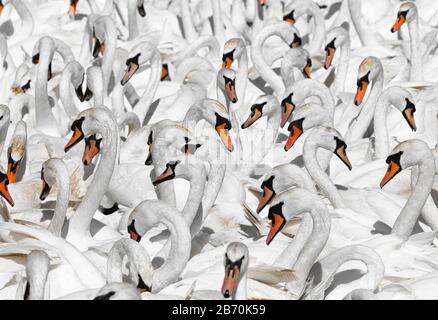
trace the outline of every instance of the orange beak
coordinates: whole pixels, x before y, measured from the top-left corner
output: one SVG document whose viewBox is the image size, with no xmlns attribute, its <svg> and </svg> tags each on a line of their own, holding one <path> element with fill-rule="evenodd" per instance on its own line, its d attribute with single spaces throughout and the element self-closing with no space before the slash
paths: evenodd
<svg viewBox="0 0 438 320">
<path fill-rule="evenodd" d="M 296 20 L 291 18 L 287 18 L 283 21 L 285 21 L 291 25 L 294 25 L 296 21 Z"/>
<path fill-rule="evenodd" d="M 283 128 L 286 123 L 291 116 L 295 108 L 295 106 L 293 103 L 285 102 L 284 102 L 282 106 L 282 109 L 280 126 Z"/>
<path fill-rule="evenodd" d="M 368 85 L 368 82 L 364 81 L 361 81 L 361 86 L 358 86 L 356 94 L 354 100 L 355 105 L 358 106 L 362 103 L 365 96 Z"/>
<path fill-rule="evenodd" d="M 0 16 L 4 8 L 4 6 L 1 2 L 0 5 Z"/>
<path fill-rule="evenodd" d="M 3 179 L 0 183 L 0 194 L 12 207 L 14 206 L 14 202 L 8 190 L 7 184 L 8 186 L 9 182 L 6 176 L 5 175 Z M 4 175 L 3 173 L 2 175 Z"/>
<path fill-rule="evenodd" d="M 233 61 L 231 58 L 227 57 L 226 57 L 223 62 L 222 67 L 223 68 L 231 68 Z"/>
<path fill-rule="evenodd" d="M 14 183 L 16 182 L 16 178 L 19 167 L 19 161 L 15 161 L 10 157 L 9 156 L 8 165 L 7 176 L 10 183 Z"/>
<path fill-rule="evenodd" d="M 380 187 L 382 188 L 393 178 L 402 170 L 400 166 L 401 165 L 399 165 L 393 161 L 390 161 L 388 166 L 387 171 L 385 175 L 380 183 Z"/>
<path fill-rule="evenodd" d="M 402 15 L 400 15 L 402 14 L 398 15 L 397 19 L 394 24 L 392 28 L 391 27 L 391 32 L 393 33 L 399 30 L 404 23 L 406 22 L 406 18 Z"/>
<path fill-rule="evenodd" d="M 162 71 L 160 79 L 160 81 L 164 80 L 168 75 L 169 74 L 168 71 L 168 66 L 167 64 L 163 64 L 162 67 Z"/>
<path fill-rule="evenodd" d="M 141 237 L 136 230 L 134 224 L 135 224 L 135 220 L 132 220 L 131 224 L 129 225 L 128 226 L 128 230 L 131 239 L 137 242 L 140 242 L 141 238 Z"/>
<path fill-rule="evenodd" d="M 293 147 L 293 146 L 298 139 L 303 133 L 303 131 L 301 127 L 295 124 L 292 124 L 290 128 L 290 133 L 288 137 L 288 139 L 284 148 L 284 149 L 286 152 Z"/>
<path fill-rule="evenodd" d="M 260 5 L 263 6 L 267 3 L 267 0 L 259 0 Z"/>
<path fill-rule="evenodd" d="M 285 224 L 286 221 L 282 215 L 276 213 L 272 213 L 273 219 L 271 223 L 271 225 L 266 241 L 266 243 L 268 246 L 275 237 L 281 230 Z"/>
<path fill-rule="evenodd" d="M 67 152 L 74 146 L 81 141 L 84 137 L 84 136 L 81 130 L 76 127 L 75 126 L 73 134 L 71 138 L 64 148 L 65 152 Z"/>
<path fill-rule="evenodd" d="M 304 77 L 308 79 L 311 78 L 311 71 L 310 67 L 311 68 L 309 64 L 307 64 L 304 69 L 303 72 Z"/>
<path fill-rule="evenodd" d="M 346 153 L 345 146 L 340 146 L 335 152 L 335 153 L 344 164 L 348 167 L 350 171 L 352 170 L 352 166 Z"/>
<path fill-rule="evenodd" d="M 232 267 L 228 265 L 225 269 L 225 274 L 221 292 L 225 298 L 227 298 L 231 297 L 235 293 L 239 279 L 240 275 L 240 270 L 239 268 L 236 264 Z"/>
<path fill-rule="evenodd" d="M 222 124 L 216 127 L 216 131 L 218 134 L 221 140 L 227 149 L 228 151 L 232 152 L 234 148 L 232 143 L 230 134 L 228 129 L 225 128 L 225 124 Z"/>
<path fill-rule="evenodd" d="M 263 186 L 263 195 L 262 197 L 259 201 L 259 203 L 256 210 L 257 213 L 260 213 L 271 200 L 274 196 L 275 195 L 274 191 L 267 187 L 268 186 Z"/>
<path fill-rule="evenodd" d="M 139 66 L 137 63 L 131 62 L 130 62 L 128 67 L 121 81 L 121 84 L 124 85 L 127 83 L 137 70 L 138 70 Z"/>
<path fill-rule="evenodd" d="M 235 86 L 231 82 L 227 82 L 225 86 L 225 90 L 227 97 L 232 103 L 236 103 L 238 100 L 235 90 Z"/>
<path fill-rule="evenodd" d="M 258 109 L 255 109 L 254 111 L 242 125 L 241 128 L 244 129 L 249 127 L 253 124 L 260 118 L 261 118 L 262 114 Z"/>
<path fill-rule="evenodd" d="M 403 115 L 408 123 L 410 127 L 413 131 L 416 131 L 417 129 L 415 121 L 414 116 L 415 109 L 411 108 L 405 108 L 403 111 Z"/>
<path fill-rule="evenodd" d="M 96 136 L 97 135 L 93 135 L 86 139 L 85 147 L 82 160 L 85 166 L 86 165 L 90 165 L 92 161 L 95 156 L 100 152 L 100 147 L 101 139 L 97 139 Z"/>
<path fill-rule="evenodd" d="M 68 10 L 68 15 L 71 17 L 75 16 L 77 8 L 77 4 L 78 0 L 71 0 L 70 3 L 69 12 Z"/>
<path fill-rule="evenodd" d="M 325 69 L 327 69 L 331 66 L 332 62 L 333 59 L 336 51 L 336 49 L 332 48 L 328 48 L 326 52 L 326 56 L 324 66 Z"/>
<path fill-rule="evenodd" d="M 170 166 L 167 166 L 163 173 L 159 176 L 153 181 L 153 185 L 155 186 L 163 182 L 173 179 L 175 176 L 175 174 L 173 170 Z"/>
</svg>

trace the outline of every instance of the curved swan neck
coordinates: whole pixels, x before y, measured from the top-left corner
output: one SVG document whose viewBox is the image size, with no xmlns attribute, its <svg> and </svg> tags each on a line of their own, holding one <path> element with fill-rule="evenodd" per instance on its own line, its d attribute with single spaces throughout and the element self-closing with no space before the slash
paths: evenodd
<svg viewBox="0 0 438 320">
<path fill-rule="evenodd" d="M 288 291 L 298 298 L 301 297 L 309 271 L 325 246 L 329 236 L 331 223 L 328 211 L 323 203 L 315 203 L 314 208 L 309 212 L 312 218 L 313 224 L 312 232 L 305 244 L 296 262 L 293 267 L 296 273 L 297 278 L 288 284 Z"/>
<path fill-rule="evenodd" d="M 47 88 L 48 86 L 48 69 L 54 53 L 54 47 L 53 40 L 45 38 L 40 43 L 40 59 L 37 71 L 35 93 L 35 104 L 36 110 L 35 114 L 36 120 L 36 129 L 46 134 L 54 136 L 60 136 L 60 134 L 55 123 L 57 123 L 53 115 L 49 104 Z"/>
<path fill-rule="evenodd" d="M 325 32 L 325 21 L 320 9 L 318 8 L 316 4 L 312 3 L 309 7 L 309 11 L 314 19 L 314 27 L 313 38 L 309 46 L 309 52 L 312 56 L 320 54 L 321 49 L 324 42 Z"/>
<path fill-rule="evenodd" d="M 383 159 L 387 157 L 390 151 L 389 138 L 387 126 L 387 118 L 388 108 L 390 104 L 388 100 L 388 92 L 386 91 L 381 94 L 381 95 L 377 103 L 375 111 L 373 125 L 374 129 L 375 141 L 375 159 Z"/>
<path fill-rule="evenodd" d="M 63 227 L 68 207 L 70 190 L 70 186 L 69 175 L 67 169 L 64 164 L 59 164 L 55 166 L 56 174 L 55 172 L 56 177 L 57 193 L 56 205 L 53 217 L 51 222 L 47 229 L 57 236 L 61 236 L 62 227 Z"/>
<path fill-rule="evenodd" d="M 161 57 L 159 52 L 157 51 L 153 56 L 151 60 L 151 72 L 149 78 L 148 83 L 144 91 L 142 96 L 133 109 L 133 112 L 137 114 L 137 115 L 140 120 L 141 124 L 146 124 L 145 119 L 148 113 L 150 107 L 153 101 L 157 89 L 160 81 L 162 65 L 161 67 Z"/>
<path fill-rule="evenodd" d="M 423 68 L 422 57 L 421 53 L 418 49 L 420 45 L 419 30 L 418 21 L 418 17 L 412 21 L 408 24 L 410 40 L 410 59 L 411 63 L 410 74 L 410 81 L 423 81 Z"/>
<path fill-rule="evenodd" d="M 277 258 L 274 263 L 275 266 L 280 266 L 290 268 L 294 266 L 306 242 L 308 241 L 313 229 L 313 219 L 309 213 L 304 213 L 300 225 L 299 229 L 293 240 L 282 252 Z"/>
<path fill-rule="evenodd" d="M 380 67 L 380 70 L 372 86 L 371 90 L 372 90 L 367 100 L 363 106 L 356 120 L 350 127 L 347 132 L 345 136 L 347 143 L 356 140 L 363 138 L 371 122 L 375 112 L 376 104 L 381 93 L 383 88 L 383 71 Z"/>
<path fill-rule="evenodd" d="M 435 161 L 431 152 L 424 152 L 418 164 L 419 173 L 417 181 L 409 198 L 396 220 L 392 229 L 391 233 L 395 234 L 404 240 L 407 240 L 411 234 L 416 222 L 425 203 L 431 191 L 434 179 L 435 171 Z"/>
<path fill-rule="evenodd" d="M 100 127 L 98 132 L 102 137 L 103 146 L 100 153 L 100 160 L 94 174 L 93 179 L 85 195 L 76 210 L 76 214 L 74 214 L 70 220 L 69 234 L 73 233 L 80 237 L 90 236 L 90 224 L 95 212 L 96 212 L 110 182 L 116 162 L 120 142 L 117 124 L 109 110 L 102 108 L 95 108 L 98 112 L 100 120 Z"/>
<path fill-rule="evenodd" d="M 153 292 L 158 292 L 163 288 L 167 286 L 178 278 L 179 274 L 182 272 L 186 265 L 190 255 L 191 241 L 190 231 L 184 219 L 178 211 L 165 204 L 159 212 L 161 218 L 161 222 L 166 225 L 171 235 L 170 237 L 171 245 L 170 251 L 167 259 L 161 267 L 154 272 L 152 283 L 152 288 Z"/>
<path fill-rule="evenodd" d="M 384 265 L 379 255 L 372 249 L 368 247 L 359 245 L 353 245 L 344 247 L 333 252 L 319 261 L 318 264 L 320 265 L 322 277 L 319 283 L 310 293 L 307 298 L 311 299 L 316 295 L 324 295 L 324 291 L 329 288 L 333 281 L 335 275 L 339 268 L 345 263 L 349 261 L 356 260 L 363 262 L 367 269 L 367 273 L 359 279 L 349 283 L 348 289 L 351 290 L 355 287 L 365 289 L 375 290 L 384 277 Z"/>
<path fill-rule="evenodd" d="M 350 40 L 345 40 L 340 49 L 341 52 L 337 68 L 338 69 L 336 74 L 334 86 L 334 91 L 332 92 L 336 93 L 345 92 L 345 85 L 348 69 L 348 67 L 350 59 L 350 51 L 351 49 Z"/>
<path fill-rule="evenodd" d="M 269 26 L 262 29 L 255 38 L 252 46 L 251 55 L 252 61 L 254 66 L 260 74 L 263 79 L 269 84 L 274 91 L 276 96 L 280 98 L 283 93 L 285 88 L 283 83 L 280 77 L 276 75 L 274 71 L 269 67 L 263 56 L 262 50 L 265 42 L 269 37 L 273 36 L 277 36 L 282 37 L 282 33 L 279 29 L 279 24 L 274 24 L 276 25 Z"/>
<path fill-rule="evenodd" d="M 345 207 L 344 202 L 336 187 L 330 179 L 328 175 L 322 170 L 320 165 L 318 164 L 316 151 L 318 147 L 318 142 L 313 139 L 309 136 L 306 140 L 303 147 L 303 153 L 304 163 L 306 168 L 308 172 L 324 195 L 328 197 L 330 201 L 335 208 Z"/>
</svg>

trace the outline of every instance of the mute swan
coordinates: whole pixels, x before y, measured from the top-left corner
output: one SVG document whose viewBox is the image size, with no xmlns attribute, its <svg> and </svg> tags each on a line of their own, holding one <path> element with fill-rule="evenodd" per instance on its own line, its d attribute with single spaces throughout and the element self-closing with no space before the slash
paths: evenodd
<svg viewBox="0 0 438 320">
<path fill-rule="evenodd" d="M 21 166 L 25 167 L 25 163 L 26 162 L 22 163 L 24 159 L 26 150 L 27 136 L 27 127 L 25 121 L 19 121 L 15 127 L 14 133 L 11 139 L 10 144 L 7 151 L 8 162 L 8 166 L 7 175 L 10 183 L 15 183 L 17 179 L 17 175 L 21 168 L 21 172 L 24 172 L 24 167 L 22 170 Z"/>
<path fill-rule="evenodd" d="M 251 58 L 254 66 L 261 76 L 271 87 L 277 97 L 283 94 L 284 89 L 284 85 L 281 80 L 267 64 L 262 51 L 264 44 L 268 38 L 275 35 L 280 37 L 290 48 L 300 46 L 302 42 L 297 29 L 285 22 L 280 22 L 265 27 L 255 38 L 251 48 Z"/>
<path fill-rule="evenodd" d="M 44 299 L 46 282 L 50 264 L 48 255 L 44 251 L 38 250 L 34 250 L 27 256 L 26 269 L 27 280 L 23 300 L 40 300 Z"/>
<path fill-rule="evenodd" d="M 291 24 L 295 24 L 296 20 L 304 14 L 308 14 L 314 21 L 314 28 L 312 34 L 313 36 L 311 42 L 309 43 L 308 50 L 312 56 L 319 55 L 322 45 L 324 41 L 325 29 L 325 25 L 324 18 L 322 14 L 321 9 L 312 1 L 308 1 L 296 0 L 290 2 L 284 6 L 284 11 L 283 20 Z"/>
<path fill-rule="evenodd" d="M 175 209 L 161 201 L 150 201 L 148 200 L 141 203 L 133 210 L 129 217 L 128 224 L 128 230 L 133 240 L 140 241 L 147 231 L 158 223 L 163 223 L 170 232 L 170 242 L 171 244 L 169 254 L 164 264 L 153 272 L 151 288 L 152 292 L 158 292 L 176 280 L 184 268 L 190 256 L 190 245 L 191 239 L 189 227 L 182 216 Z"/>
<path fill-rule="evenodd" d="M 391 29 L 393 33 L 399 30 L 404 23 L 406 22 L 408 25 L 410 40 L 410 63 L 411 61 L 410 75 L 409 77 L 411 81 L 423 81 L 423 63 L 419 48 L 419 40 L 418 17 L 418 13 L 416 5 L 412 2 L 405 2 L 400 5 L 399 10 L 397 14 L 397 19 Z"/>
<path fill-rule="evenodd" d="M 77 119 L 72 124 L 71 128 L 73 132 L 71 139 L 65 146 L 65 151 L 67 151 L 80 142 L 85 137 L 95 134 L 101 135 L 104 146 L 101 151 L 101 158 L 98 166 L 95 171 L 93 179 L 86 194 L 79 205 L 76 209 L 76 213 L 69 219 L 69 227 L 66 238 L 80 249 L 88 248 L 92 242 L 90 231 L 90 224 L 94 214 L 98 208 L 100 202 L 104 196 L 114 170 L 117 160 L 116 156 L 119 151 L 119 137 L 117 124 L 112 113 L 106 108 L 98 107 L 85 110 L 79 114 Z M 114 237 L 116 233 L 111 230 L 110 237 Z"/>
</svg>

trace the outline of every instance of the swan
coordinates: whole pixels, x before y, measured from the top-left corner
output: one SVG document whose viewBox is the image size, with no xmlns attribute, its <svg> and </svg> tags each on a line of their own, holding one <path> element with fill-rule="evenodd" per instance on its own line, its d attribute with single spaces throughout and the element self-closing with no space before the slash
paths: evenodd
<svg viewBox="0 0 438 320">
<path fill-rule="evenodd" d="M 365 264 L 367 272 L 362 277 L 347 284 L 340 284 L 325 297 L 326 300 L 344 298 L 346 292 L 353 291 L 352 288 L 359 287 L 363 290 L 369 290 L 373 291 L 377 289 L 384 276 L 384 265 L 381 258 L 376 251 L 369 247 L 362 245 L 349 245 L 334 251 L 316 262 L 309 274 L 308 282 L 310 282 L 304 294 L 304 299 L 312 300 L 323 299 L 326 291 L 333 282 L 336 273 L 342 265 L 351 260 L 358 260 Z M 318 283 L 316 279 L 321 279 Z"/>
<path fill-rule="evenodd" d="M 137 114 L 142 124 L 148 112 L 158 86 L 161 74 L 161 58 L 159 52 L 153 44 L 149 42 L 143 42 L 134 47 L 130 52 L 129 57 L 126 61 L 127 68 L 120 82 L 122 86 L 126 84 L 137 71 L 141 65 L 145 64 L 149 60 L 151 64 L 151 69 L 150 80 L 140 99 L 132 111 Z"/>
<path fill-rule="evenodd" d="M 411 62 L 409 78 L 412 81 L 423 81 L 423 64 L 422 57 L 420 53 L 419 46 L 420 41 L 419 36 L 418 11 L 415 3 L 407 1 L 401 4 L 399 10 L 397 14 L 397 18 L 391 30 L 392 33 L 398 31 L 404 23 L 407 23 L 409 32 L 410 42 L 410 62 Z"/>
<path fill-rule="evenodd" d="M 284 89 L 284 85 L 281 80 L 267 64 L 262 51 L 264 45 L 268 38 L 275 35 L 280 37 L 290 48 L 300 46 L 302 42 L 297 29 L 286 22 L 280 22 L 264 27 L 262 31 L 254 37 L 254 41 L 251 46 L 251 50 L 250 54 L 254 66 L 261 76 L 272 89 L 277 97 L 282 96 Z"/>
<path fill-rule="evenodd" d="M 284 226 L 286 221 L 301 213 L 308 212 L 312 218 L 313 224 L 312 231 L 296 259 L 291 266 L 295 272 L 295 279 L 291 282 L 287 283 L 287 289 L 295 299 L 299 299 L 302 295 L 304 291 L 307 277 L 315 261 L 323 249 L 329 237 L 331 223 L 328 209 L 318 196 L 302 189 L 296 188 L 284 193 L 272 201 L 269 211 L 269 217 L 271 221 L 271 227 L 266 239 L 266 244 L 269 245 Z M 288 255 L 289 246 L 283 251 L 282 256 Z"/>
<path fill-rule="evenodd" d="M 99 164 L 96 169 L 91 183 L 86 193 L 78 207 L 76 208 L 76 212 L 69 220 L 69 226 L 66 239 L 84 250 L 93 242 L 90 233 L 90 224 L 94 214 L 98 208 L 99 204 L 103 197 L 110 182 L 117 160 L 116 156 L 119 151 L 119 146 L 120 142 L 117 123 L 112 114 L 106 107 L 97 107 L 84 110 L 79 114 L 77 119 L 72 124 L 71 128 L 73 133 L 65 148 L 66 152 L 77 144 L 86 137 L 95 134 L 101 135 L 104 146 L 101 151 L 101 156 Z M 114 237 L 114 232 L 110 232 L 110 236 Z"/>
<path fill-rule="evenodd" d="M 237 242 L 233 242 L 227 245 L 224 262 L 225 270 L 224 280 L 221 291 L 225 299 L 226 298 L 230 298 L 234 300 L 246 300 L 247 298 L 246 286 L 247 276 L 247 272 L 249 261 L 249 254 L 247 246 L 245 244 Z"/>
<path fill-rule="evenodd" d="M 418 178 L 411 195 L 394 223 L 391 233 L 396 235 L 405 241 L 410 236 L 421 210 L 424 205 L 432 187 L 435 169 L 435 160 L 427 144 L 421 140 L 413 139 L 402 142 L 397 145 L 386 159 L 388 166 L 387 171 L 380 184 L 381 189 L 396 176 L 401 171 L 412 166 L 418 165 Z"/>
<path fill-rule="evenodd" d="M 367 99 L 355 121 L 351 124 L 346 134 L 346 138 L 347 142 L 356 140 L 362 138 L 371 122 L 376 107 L 376 103 L 383 89 L 383 68 L 379 59 L 371 56 L 364 59 L 358 68 L 357 85 L 357 91 L 354 100 L 354 104 L 357 106 L 361 105 L 371 82 L 373 84 Z"/>
<path fill-rule="evenodd" d="M 189 260 L 191 239 L 189 227 L 184 219 L 179 212 L 175 209 L 161 201 L 147 200 L 140 203 L 131 213 L 128 220 L 128 231 L 133 240 L 140 241 L 147 231 L 158 223 L 163 223 L 170 232 L 170 241 L 171 245 L 168 257 L 164 263 L 159 268 L 154 270 L 152 277 L 152 281 L 151 290 L 153 293 L 158 292 L 173 282 L 175 282 Z"/>
<path fill-rule="evenodd" d="M 7 175 L 10 183 L 15 183 L 17 179 L 17 175 L 21 168 L 21 172 L 24 172 L 24 167 L 22 170 L 21 166 L 26 164 L 23 161 L 25 156 L 27 139 L 27 127 L 25 121 L 19 121 L 15 127 L 14 133 L 11 139 L 10 144 L 7 151 L 8 163 Z"/>
<path fill-rule="evenodd" d="M 75 103 L 71 93 L 71 86 L 73 86 L 77 97 L 81 102 L 85 100 L 84 93 L 82 89 L 82 85 L 85 77 L 85 73 L 83 67 L 75 59 L 67 64 L 62 73 L 61 79 L 59 87 L 60 93 L 60 99 L 66 113 L 69 117 L 71 119 L 75 118 L 80 112 Z"/>
<path fill-rule="evenodd" d="M 314 29 L 312 33 L 313 37 L 307 49 L 311 55 L 311 56 L 320 55 L 320 50 L 322 47 L 324 41 L 325 29 L 325 25 L 324 18 L 322 14 L 321 9 L 312 1 L 306 1 L 296 0 L 290 2 L 284 6 L 284 11 L 283 20 L 291 24 L 295 24 L 296 20 L 303 15 L 307 14 L 314 19 Z"/>
<path fill-rule="evenodd" d="M 325 48 L 326 54 L 324 65 L 324 69 L 329 69 L 332 65 L 334 59 L 336 56 L 337 63 L 336 70 L 336 74 L 334 82 L 332 86 L 332 91 L 337 95 L 342 92 L 345 92 L 345 84 L 348 71 L 348 62 L 350 58 L 350 51 L 351 49 L 350 38 L 347 31 L 342 27 L 336 27 L 329 30 L 326 34 L 326 44 Z M 335 53 L 338 52 L 338 55 Z"/>
</svg>

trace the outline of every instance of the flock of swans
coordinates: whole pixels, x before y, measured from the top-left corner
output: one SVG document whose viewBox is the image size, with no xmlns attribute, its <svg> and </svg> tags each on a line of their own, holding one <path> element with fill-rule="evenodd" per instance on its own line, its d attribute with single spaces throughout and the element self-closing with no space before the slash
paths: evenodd
<svg viewBox="0 0 438 320">
<path fill-rule="evenodd" d="M 438 299 L 438 215 L 435 176 L 438 171 L 438 90 L 436 74 L 438 67 L 438 2 L 430 1 L 401 2 L 396 0 L 148 0 L 1 0 L 0 5 L 0 209 L 0 299 Z"/>
</svg>

